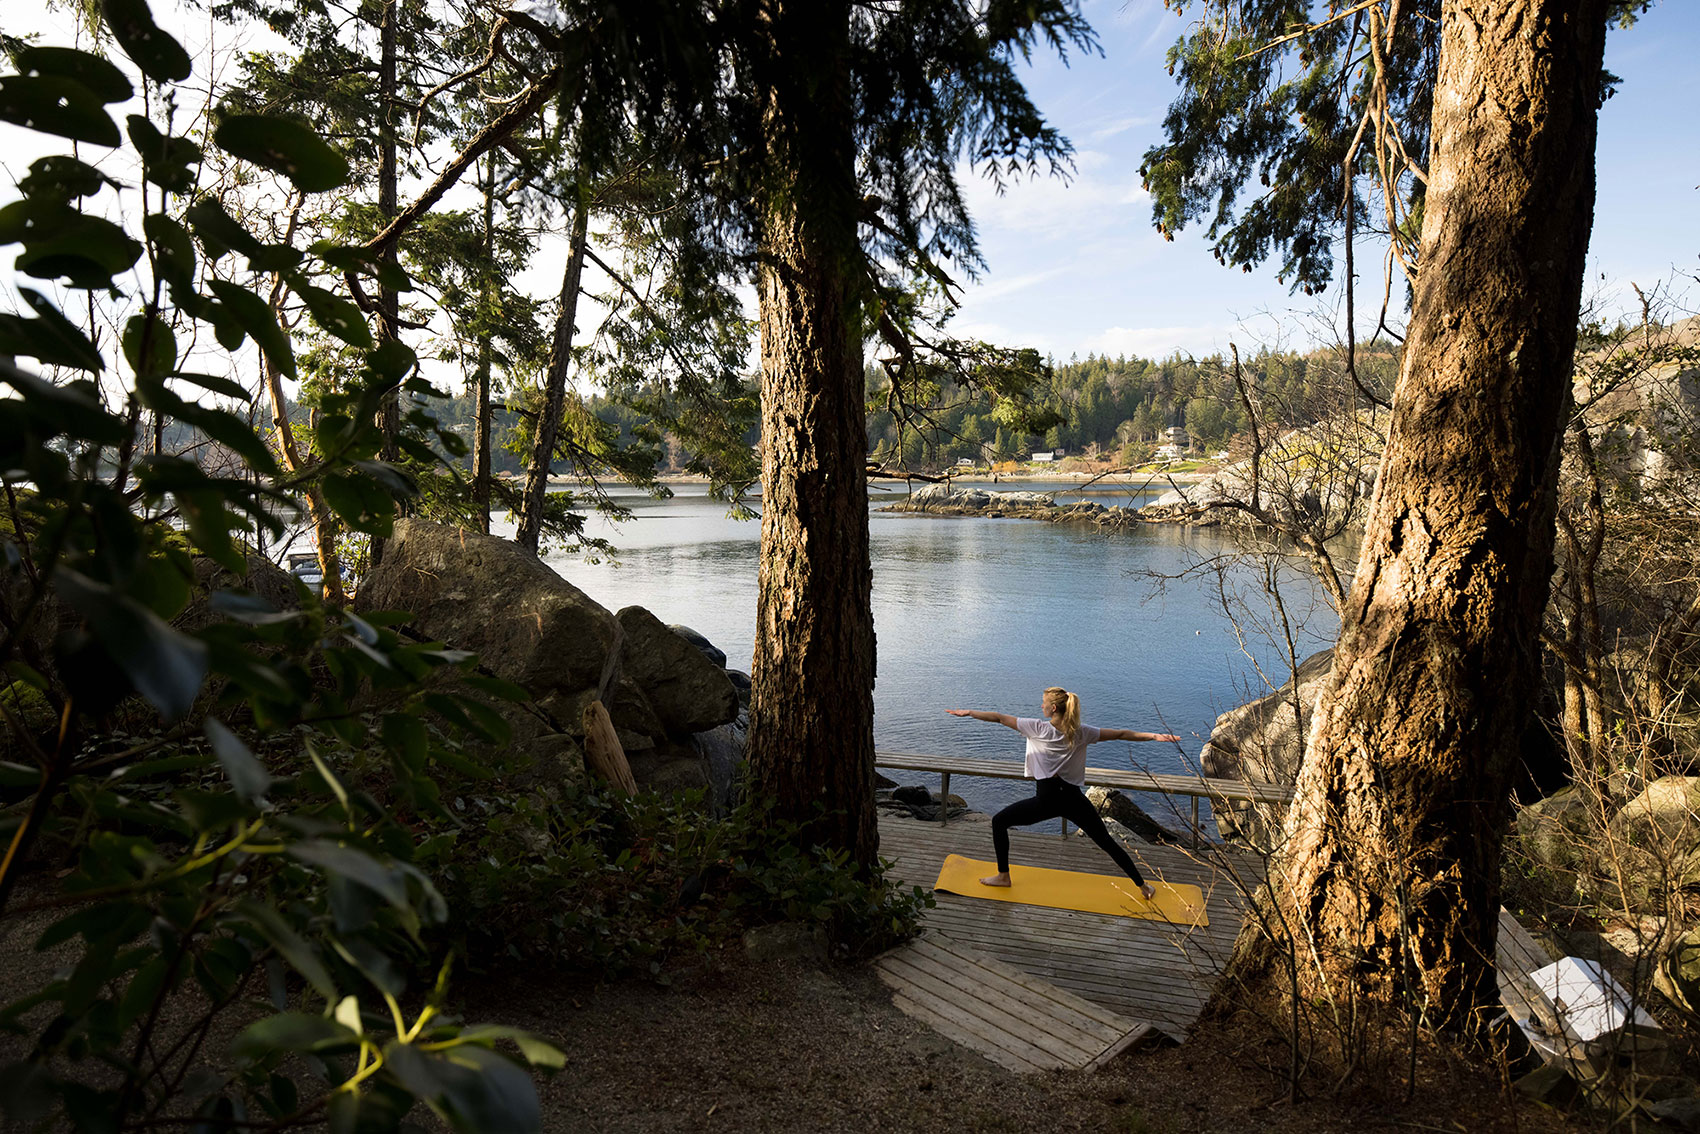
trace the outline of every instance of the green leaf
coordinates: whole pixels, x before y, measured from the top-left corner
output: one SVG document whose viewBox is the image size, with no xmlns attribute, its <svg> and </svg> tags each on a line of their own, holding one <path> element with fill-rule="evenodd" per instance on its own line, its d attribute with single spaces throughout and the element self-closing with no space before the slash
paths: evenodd
<svg viewBox="0 0 1700 1134">
<path fill-rule="evenodd" d="M 78 81 L 104 103 L 118 103 L 127 101 L 134 95 L 134 89 L 125 74 L 109 61 L 93 54 L 71 48 L 48 46 L 31 46 L 19 50 L 15 58 L 19 72 L 24 74 L 61 77 Z"/>
<path fill-rule="evenodd" d="M 329 971 L 312 945 L 272 907 L 258 901 L 244 898 L 235 904 L 234 913 L 248 921 L 259 934 L 328 1002 L 338 995 L 335 983 Z"/>
<path fill-rule="evenodd" d="M 25 250 L 15 261 L 16 268 L 36 278 L 52 280 L 65 277 L 70 287 L 95 290 L 111 287 L 113 277 L 130 269 L 141 256 L 144 248 L 118 225 L 101 217 L 90 215 L 75 215 L 55 227 L 51 234 L 24 241 Z"/>
<path fill-rule="evenodd" d="M 172 967 L 170 958 L 162 955 L 155 955 L 137 971 L 128 984 L 119 1005 L 118 1016 L 118 1025 L 121 1030 L 126 1030 L 147 1012 L 161 993 Z"/>
<path fill-rule="evenodd" d="M 302 841 L 289 847 L 286 853 L 300 861 L 344 877 L 373 891 L 398 909 L 410 908 L 403 873 L 394 866 L 383 864 L 365 852 L 349 845 L 322 839 Z"/>
<path fill-rule="evenodd" d="M 226 377 L 182 371 L 178 371 L 169 376 L 174 379 L 188 382 L 214 393 L 250 403 L 255 395 L 240 383 Z"/>
<path fill-rule="evenodd" d="M 128 133 L 134 147 L 143 160 L 145 179 L 171 192 L 188 193 L 195 184 L 195 171 L 191 167 L 198 165 L 204 155 L 201 148 L 188 138 L 164 135 L 144 116 L 132 115 L 127 118 Z"/>
<path fill-rule="evenodd" d="M 148 77 L 160 82 L 174 82 L 187 78 L 193 72 L 189 55 L 175 39 L 158 27 L 145 0 L 103 0 L 101 7 L 104 21 L 122 50 Z"/>
<path fill-rule="evenodd" d="M 219 720 L 209 717 L 204 724 L 204 729 L 223 768 L 238 796 L 251 805 L 260 804 L 273 779 L 244 742 Z"/>
<path fill-rule="evenodd" d="M 386 746 L 404 755 L 409 766 L 416 771 L 422 768 L 429 750 L 429 734 L 424 722 L 410 713 L 392 713 L 384 716 L 381 728 L 381 735 Z"/>
<path fill-rule="evenodd" d="M 96 639 L 134 686 L 167 720 L 175 720 L 188 711 L 199 692 L 206 672 L 206 645 L 174 629 L 140 603 L 69 568 L 60 568 L 53 577 L 59 593 L 87 622 Z"/>
<path fill-rule="evenodd" d="M 175 338 L 168 324 L 160 317 L 137 314 L 127 322 L 121 337 L 122 349 L 126 360 L 139 378 L 164 375 L 174 369 L 177 360 Z"/>
<path fill-rule="evenodd" d="M 116 147 L 123 141 L 118 127 L 106 110 L 99 96 L 80 82 L 62 77 L 9 75 L 0 77 L 0 120 L 40 132 L 105 147 Z"/>
<path fill-rule="evenodd" d="M 392 533 L 396 499 L 368 477 L 344 473 L 328 475 L 320 485 L 327 502 L 350 527 L 368 534 L 387 537 Z"/>
<path fill-rule="evenodd" d="M 154 213 L 144 217 L 142 230 L 154 248 L 160 275 L 170 283 L 176 293 L 193 292 L 196 260 L 192 241 L 187 230 L 174 219 L 164 214 Z"/>
<path fill-rule="evenodd" d="M 384 1048 L 386 1069 L 408 1090 L 435 1103 L 456 1131 L 464 1132 L 541 1130 L 541 1114 L 534 1084 L 529 1074 L 507 1058 L 484 1047 L 471 1044 L 454 1047 L 440 1053 L 425 1053 L 410 1045 L 391 1043 Z"/>
<path fill-rule="evenodd" d="M 246 333 L 254 339 L 267 359 L 284 375 L 291 378 L 296 376 L 295 360 L 288 335 L 279 326 L 271 308 L 264 300 L 238 285 L 214 279 L 209 285 L 223 306 Z"/>
<path fill-rule="evenodd" d="M 512 1040 L 532 1065 L 552 1070 L 560 1070 L 566 1065 L 566 1055 L 560 1049 L 533 1033 L 519 1028 L 497 1025 L 475 1025 L 462 1030 L 455 1038 L 459 1040 L 488 1046 L 501 1039 Z"/>
<path fill-rule="evenodd" d="M 198 429 L 209 437 L 229 447 L 243 457 L 253 469 L 266 475 L 276 475 L 279 471 L 275 456 L 244 418 L 231 412 L 184 401 L 177 409 L 175 416 Z"/>
<path fill-rule="evenodd" d="M 33 289 L 20 287 L 18 291 L 39 317 L 32 320 L 9 314 L 0 314 L 0 355 L 32 357 L 44 364 L 98 372 L 104 369 L 104 362 L 95 346 L 78 328 L 62 315 L 45 296 Z"/>
<path fill-rule="evenodd" d="M 358 245 L 338 245 L 328 241 L 319 241 L 310 246 L 310 250 L 327 265 L 343 272 L 357 272 L 372 276 L 382 286 L 398 291 L 412 291 L 412 278 L 393 260 Z"/>
<path fill-rule="evenodd" d="M 307 126 L 285 119 L 257 115 L 240 114 L 227 116 L 220 124 L 215 134 L 215 142 L 230 154 L 282 174 L 304 192 L 323 192 L 345 184 L 349 174 L 348 162 Z"/>
<path fill-rule="evenodd" d="M 303 299 L 314 319 L 324 330 L 347 343 L 360 348 L 370 348 L 373 340 L 366 320 L 356 304 L 327 290 L 302 282 L 295 285 L 295 290 Z"/>
<path fill-rule="evenodd" d="M 29 173 L 19 182 L 19 188 L 26 196 L 68 200 L 93 196 L 106 186 L 118 187 L 118 183 L 92 166 L 68 155 L 54 155 L 41 158 L 31 164 Z"/>
<path fill-rule="evenodd" d="M 209 257 L 217 259 L 233 250 L 252 258 L 263 253 L 264 245 L 228 213 L 217 198 L 209 195 L 200 198 L 186 210 L 185 216 L 201 241 Z"/>
<path fill-rule="evenodd" d="M 267 1017 L 251 1025 L 236 1037 L 231 1046 L 232 1053 L 240 1059 L 256 1060 L 274 1052 L 311 1052 L 358 1045 L 358 1036 L 339 1022 L 319 1016 L 290 1012 Z"/>
</svg>

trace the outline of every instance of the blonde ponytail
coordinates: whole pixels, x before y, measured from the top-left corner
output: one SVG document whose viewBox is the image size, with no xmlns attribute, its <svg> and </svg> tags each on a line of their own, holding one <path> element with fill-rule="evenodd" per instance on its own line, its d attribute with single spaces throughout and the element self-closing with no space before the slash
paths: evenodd
<svg viewBox="0 0 1700 1134">
<path fill-rule="evenodd" d="M 1079 698 L 1057 686 L 1045 689 L 1046 701 L 1052 703 L 1061 702 L 1058 711 L 1052 715 L 1061 715 L 1061 729 L 1069 743 L 1073 743 L 1080 726 Z"/>
</svg>

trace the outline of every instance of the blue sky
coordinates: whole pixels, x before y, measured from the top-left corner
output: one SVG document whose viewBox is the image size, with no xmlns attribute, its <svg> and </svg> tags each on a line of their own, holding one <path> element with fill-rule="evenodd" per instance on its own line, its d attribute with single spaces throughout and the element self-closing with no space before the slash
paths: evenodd
<svg viewBox="0 0 1700 1134">
<path fill-rule="evenodd" d="M 1052 57 L 1036 58 L 1027 82 L 1041 110 L 1075 143 L 1078 172 L 1070 185 L 1050 180 L 1016 186 L 1000 199 L 976 178 L 970 196 L 987 265 L 981 284 L 969 288 L 952 330 L 1012 345 L 1034 345 L 1062 359 L 1091 352 L 1162 357 L 1178 349 L 1201 354 L 1226 348 L 1227 342 L 1304 344 L 1329 337 L 1315 317 L 1338 298 L 1290 296 L 1269 266 L 1248 275 L 1216 264 L 1199 233 L 1189 228 L 1169 244 L 1153 229 L 1137 166 L 1145 149 L 1160 140 L 1161 121 L 1176 90 L 1163 57 L 1187 25 L 1156 0 L 1087 0 L 1083 8 L 1105 48 L 1103 58 L 1074 57 L 1066 67 Z M 1700 273 L 1700 71 L 1700 2 L 1663 0 L 1632 29 L 1610 33 L 1606 64 L 1625 81 L 1600 113 L 1598 203 L 1590 256 L 1590 285 L 1608 306 L 1621 306 L 1629 280 L 1647 287 L 1670 278 L 1674 270 Z M 1379 263 L 1359 253 L 1360 302 L 1381 292 Z"/>
</svg>

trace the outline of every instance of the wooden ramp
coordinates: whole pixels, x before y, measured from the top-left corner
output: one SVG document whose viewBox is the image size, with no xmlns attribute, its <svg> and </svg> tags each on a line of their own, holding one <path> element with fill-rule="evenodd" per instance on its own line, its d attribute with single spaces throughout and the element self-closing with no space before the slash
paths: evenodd
<svg viewBox="0 0 1700 1134">
<path fill-rule="evenodd" d="M 1158 921 L 978 900 L 940 892 L 925 919 L 927 934 L 943 933 L 958 945 L 1053 986 L 1121 1018 L 1147 1022 L 1175 1040 L 1184 1039 L 1216 984 L 1244 918 L 1244 897 L 1261 879 L 1261 862 L 1222 848 L 1204 856 L 1173 847 L 1138 845 L 1128 848 L 1145 874 L 1201 887 L 1211 920 L 1208 927 L 1175 926 Z M 895 861 L 890 876 L 903 884 L 931 888 L 947 853 L 983 858 L 991 853 L 990 821 L 967 818 L 945 826 L 887 815 L 880 818 L 881 856 Z M 1019 830 L 1011 832 L 1012 858 L 1018 863 L 1094 873 L 1116 873 L 1106 854 L 1084 837 L 1060 838 L 1052 825 L 1046 835 Z"/>
<path fill-rule="evenodd" d="M 1036 978 L 966 948 L 942 934 L 934 933 L 886 954 L 875 963 L 881 979 L 894 990 L 895 1006 L 948 1038 L 1017 1073 L 1095 1069 L 1152 1032 L 1151 1024 L 1128 1019 Z"/>
</svg>

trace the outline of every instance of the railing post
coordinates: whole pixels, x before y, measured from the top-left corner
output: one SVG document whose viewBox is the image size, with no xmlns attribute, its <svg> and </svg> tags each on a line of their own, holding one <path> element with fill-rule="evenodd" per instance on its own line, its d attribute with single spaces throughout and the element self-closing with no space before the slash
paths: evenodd
<svg viewBox="0 0 1700 1134">
<path fill-rule="evenodd" d="M 951 775 L 950 771 L 941 771 L 941 802 L 940 821 L 942 826 L 948 824 L 948 814 L 950 793 L 949 791 Z"/>
</svg>

